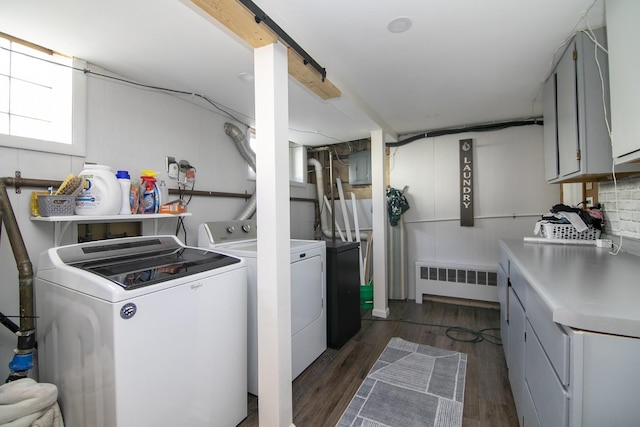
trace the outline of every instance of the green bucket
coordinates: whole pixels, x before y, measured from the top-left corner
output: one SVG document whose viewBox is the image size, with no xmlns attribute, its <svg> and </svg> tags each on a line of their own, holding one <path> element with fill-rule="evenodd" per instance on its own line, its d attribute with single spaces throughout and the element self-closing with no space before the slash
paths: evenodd
<svg viewBox="0 0 640 427">
<path fill-rule="evenodd" d="M 360 288 L 360 309 L 373 309 L 373 285 L 361 285 Z"/>
</svg>

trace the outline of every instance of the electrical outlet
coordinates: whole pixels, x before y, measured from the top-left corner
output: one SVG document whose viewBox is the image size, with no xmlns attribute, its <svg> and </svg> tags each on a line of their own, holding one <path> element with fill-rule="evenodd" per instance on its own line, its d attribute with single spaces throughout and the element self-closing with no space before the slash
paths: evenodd
<svg viewBox="0 0 640 427">
<path fill-rule="evenodd" d="M 178 169 L 179 171 L 178 163 L 176 162 L 174 157 L 170 156 L 166 156 L 166 165 L 165 169 L 169 178 L 176 179 L 178 178 Z"/>
<path fill-rule="evenodd" d="M 587 197 L 586 200 L 587 207 L 593 207 L 593 197 Z"/>
<path fill-rule="evenodd" d="M 176 179 L 178 178 L 179 168 L 177 163 L 171 163 L 169 166 L 168 177 L 172 179 Z"/>
</svg>

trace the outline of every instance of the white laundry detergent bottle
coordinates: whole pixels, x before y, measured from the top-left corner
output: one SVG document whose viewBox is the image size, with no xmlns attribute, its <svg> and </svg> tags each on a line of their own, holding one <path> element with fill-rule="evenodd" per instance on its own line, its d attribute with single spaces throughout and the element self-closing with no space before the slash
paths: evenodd
<svg viewBox="0 0 640 427">
<path fill-rule="evenodd" d="M 119 213 L 121 206 L 121 192 L 120 185 L 110 166 L 91 164 L 84 164 L 85 169 L 78 175 L 84 178 L 84 188 L 76 198 L 75 214 L 80 215 L 92 216 L 102 215 L 114 215 Z"/>
<path fill-rule="evenodd" d="M 121 207 L 119 213 L 121 215 L 127 215 L 132 213 L 130 200 L 131 186 L 130 176 L 128 171 L 122 170 L 117 170 L 116 177 L 120 186 L 121 192 Z"/>
</svg>

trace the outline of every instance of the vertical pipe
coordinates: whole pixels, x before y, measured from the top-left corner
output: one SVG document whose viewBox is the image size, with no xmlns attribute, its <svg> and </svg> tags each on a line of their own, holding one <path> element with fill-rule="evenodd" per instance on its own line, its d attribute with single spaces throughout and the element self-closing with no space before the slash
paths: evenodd
<svg viewBox="0 0 640 427">
<path fill-rule="evenodd" d="M 373 214 L 372 218 L 373 233 L 376 237 L 374 241 L 372 250 L 374 297 L 374 306 L 371 315 L 378 317 L 387 318 L 389 314 L 387 287 L 387 230 L 388 216 L 387 211 L 385 183 L 386 173 L 384 133 L 381 129 L 371 130 L 371 154 L 372 176 L 372 202 Z"/>
<path fill-rule="evenodd" d="M 0 221 L 5 224 L 9 241 L 12 248 L 18 271 L 19 285 L 20 326 L 16 333 L 18 341 L 13 360 L 9 363 L 10 373 L 7 382 L 26 377 L 29 370 L 33 367 L 32 360 L 35 343 L 34 309 L 33 292 L 33 269 L 10 202 L 8 196 L 4 182 L 0 182 Z"/>
<path fill-rule="evenodd" d="M 338 190 L 339 198 L 343 215 L 345 230 L 348 242 L 352 242 L 351 226 L 350 223 L 347 209 L 343 191 L 342 182 L 339 176 L 336 180 Z"/>
<path fill-rule="evenodd" d="M 332 235 L 332 241 L 336 241 L 336 236 L 335 207 L 335 203 L 334 192 L 333 185 L 334 187 L 333 172 L 333 165 L 332 154 L 329 149 L 329 161 L 330 181 L 329 179 L 330 184 L 331 206 L 331 213 Z"/>
<path fill-rule="evenodd" d="M 334 229 L 333 234 L 337 230 L 338 233 L 342 242 L 346 242 L 347 241 L 342 233 L 341 229 L 340 228 L 337 223 L 334 223 Z M 333 211 L 325 194 L 324 199 L 324 201 L 329 212 L 330 214 Z M 335 236 L 334 239 L 335 241 Z"/>
<path fill-rule="evenodd" d="M 19 276 L 20 312 L 20 331 L 26 331 L 34 329 L 33 288 L 33 272 L 31 263 L 13 211 L 11 207 L 6 189 L 4 183 L 0 183 L 0 212 L 14 256 L 18 270 Z"/>
</svg>

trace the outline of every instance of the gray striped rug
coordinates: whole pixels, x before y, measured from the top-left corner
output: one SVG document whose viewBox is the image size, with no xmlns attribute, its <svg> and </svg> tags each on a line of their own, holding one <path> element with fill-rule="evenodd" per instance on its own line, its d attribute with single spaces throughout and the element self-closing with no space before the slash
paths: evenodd
<svg viewBox="0 0 640 427">
<path fill-rule="evenodd" d="M 459 427 L 462 423 L 463 402 L 465 381 L 467 354 L 409 342 L 399 338 L 392 338 L 370 371 L 337 424 L 338 427 L 356 426 L 377 427 Z"/>
</svg>

